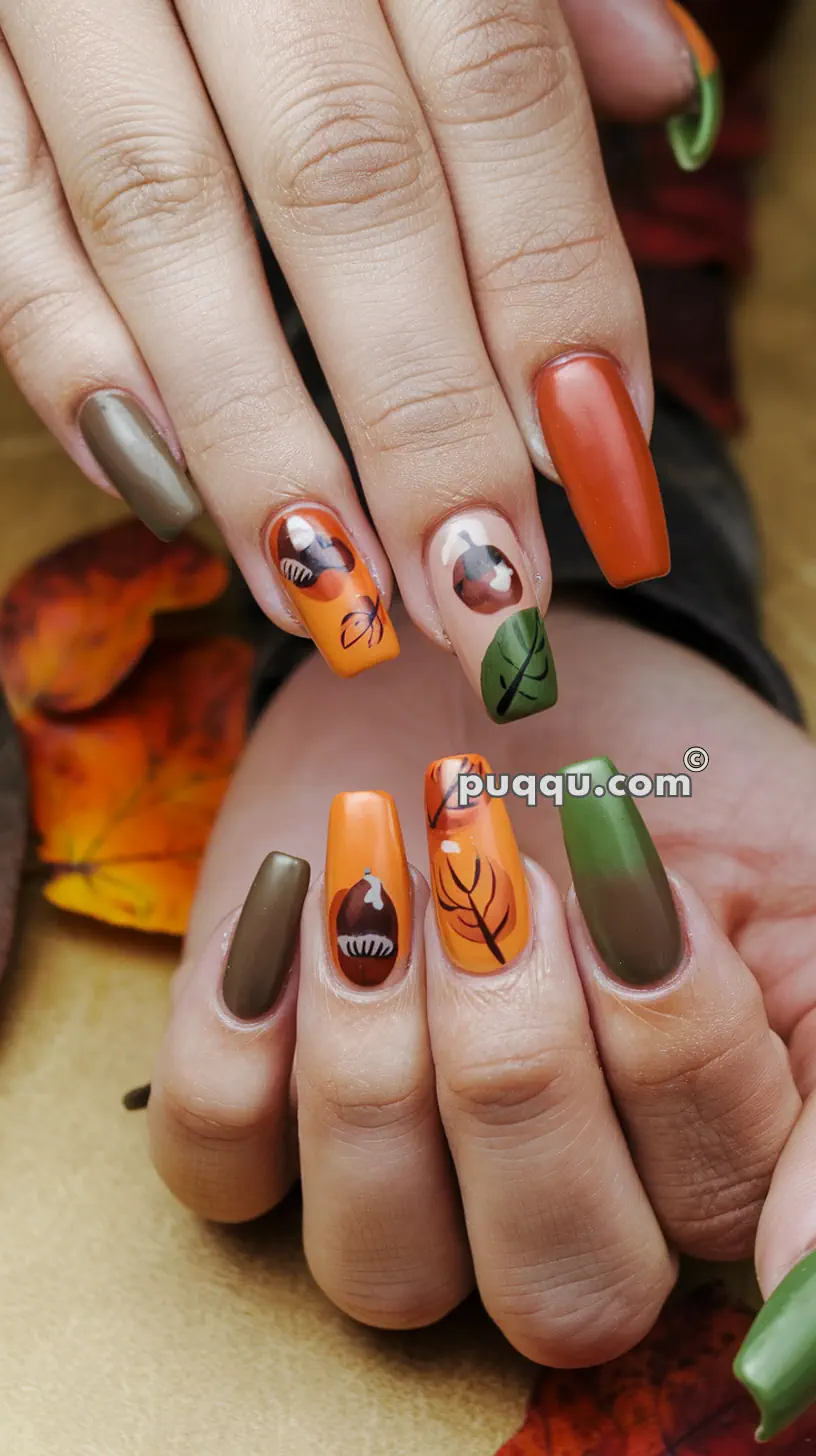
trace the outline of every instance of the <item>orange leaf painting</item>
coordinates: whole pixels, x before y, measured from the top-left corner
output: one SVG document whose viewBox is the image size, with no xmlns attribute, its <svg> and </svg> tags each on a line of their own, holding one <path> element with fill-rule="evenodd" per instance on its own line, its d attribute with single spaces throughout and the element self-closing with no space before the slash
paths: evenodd
<svg viewBox="0 0 816 1456">
<path fill-rule="evenodd" d="M 709 1286 L 670 1302 L 652 1333 L 628 1355 L 591 1370 L 544 1370 L 536 1384 L 523 1428 L 502 1447 L 496 1456 L 748 1456 L 759 1449 L 753 1441 L 759 1415 L 752 1399 L 732 1374 L 732 1363 L 752 1319 L 751 1313 L 730 1301 L 718 1286 Z M 768 1447 L 780 1456 L 816 1456 L 816 1414 L 810 1413 Z"/>
<path fill-rule="evenodd" d="M 74 718 L 32 717 L 25 724 L 34 821 L 40 837 L 39 856 L 51 870 L 45 896 L 62 908 L 148 931 L 181 934 L 185 931 L 199 864 L 213 820 L 244 742 L 252 653 L 249 646 L 235 639 L 219 638 L 200 642 L 156 644 L 138 671 L 102 706 Z"/>
<path fill-rule="evenodd" d="M 206 605 L 223 593 L 229 576 L 226 565 L 193 537 L 184 534 L 170 545 L 161 543 L 138 521 L 127 520 L 74 541 L 29 568 L 12 586 L 0 606 L 0 675 L 13 716 L 20 721 L 33 711 L 65 713 L 84 710 L 102 701 L 127 676 L 153 640 L 153 615 Z"/>
</svg>

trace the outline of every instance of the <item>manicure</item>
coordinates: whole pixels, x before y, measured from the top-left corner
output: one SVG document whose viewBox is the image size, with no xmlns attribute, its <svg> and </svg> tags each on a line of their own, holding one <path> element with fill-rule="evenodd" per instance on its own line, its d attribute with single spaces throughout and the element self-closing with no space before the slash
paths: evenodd
<svg viewBox="0 0 816 1456">
<path fill-rule="evenodd" d="M 526 946 L 531 931 L 526 877 L 506 807 L 501 799 L 487 795 L 484 789 L 460 807 L 459 782 L 463 775 L 476 774 L 483 780 L 493 772 L 485 759 L 477 755 L 462 755 L 435 760 L 426 771 L 425 799 L 432 891 L 441 941 L 453 965 L 473 974 L 493 973 L 512 962 Z"/>
<path fill-rule="evenodd" d="M 678 165 L 683 171 L 692 172 L 699 170 L 709 159 L 716 143 L 723 115 L 723 89 L 721 72 L 718 58 L 706 35 L 685 8 L 674 0 L 666 0 L 670 12 L 681 30 L 689 51 L 696 82 L 696 103 L 689 111 L 671 118 L 667 124 L 667 137 Z"/>
<path fill-rule="evenodd" d="M 560 810 L 562 831 L 576 895 L 587 929 L 603 965 L 610 973 L 629 985 L 643 987 L 659 983 L 674 972 L 683 954 L 683 936 L 667 875 L 637 805 L 629 795 L 622 797 L 607 793 L 607 783 L 617 771 L 609 758 L 594 758 L 570 766 L 564 770 L 582 788 L 584 778 L 589 782 L 586 795 L 566 795 Z"/>
<path fill-rule="evenodd" d="M 668 574 L 670 567 L 669 543 L 662 498 L 649 446 L 618 366 L 606 355 L 577 353 L 556 358 L 541 371 L 537 387 L 538 410 L 544 438 L 581 529 L 603 573 L 613 587 L 623 587 Z"/>
<path fill-rule="evenodd" d="M 403 969 L 409 960 L 411 941 L 411 884 L 396 806 L 390 794 L 376 791 L 361 791 L 338 794 L 331 804 L 328 833 L 325 886 L 328 939 L 334 964 L 340 974 L 357 987 L 376 987 L 388 980 L 396 969 Z"/>
<path fill-rule="evenodd" d="M 347 678 L 399 655 L 399 644 L 388 613 L 368 569 L 359 556 L 338 517 L 326 507 L 307 505 L 288 510 L 272 524 L 269 534 L 270 552 L 289 600 L 329 666 L 339 675 Z"/>
<path fill-rule="evenodd" d="M 757 1402 L 762 1417 L 756 1440 L 768 1441 L 792 1424 L 816 1401 L 816 1252 L 810 1252 L 786 1277 L 772 1293 L 752 1325 L 734 1362 L 734 1373 Z"/>
<path fill-rule="evenodd" d="M 291 967 L 298 938 L 301 913 L 310 881 L 310 866 L 305 860 L 274 851 L 263 862 L 249 891 L 234 932 L 223 979 L 222 994 L 227 1009 L 240 1020 L 251 1021 L 269 1014 L 280 999 Z"/>
<path fill-rule="evenodd" d="M 465 672 L 495 723 L 511 722 L 551 707 L 557 699 L 556 674 L 546 631 L 518 541 L 505 519 L 490 511 L 476 511 L 447 520 L 434 534 L 428 557 L 430 577 L 445 630 Z"/>
<path fill-rule="evenodd" d="M 136 400 L 120 391 L 110 389 L 96 392 L 85 400 L 79 411 L 78 425 L 84 441 L 101 470 L 137 516 L 160 539 L 168 543 L 201 515 L 202 505 L 188 477 L 153 422 Z"/>
</svg>

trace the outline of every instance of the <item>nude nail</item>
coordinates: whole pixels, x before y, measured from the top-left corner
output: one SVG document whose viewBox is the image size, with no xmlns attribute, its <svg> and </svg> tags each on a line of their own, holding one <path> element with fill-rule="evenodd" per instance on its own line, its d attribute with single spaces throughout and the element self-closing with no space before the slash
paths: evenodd
<svg viewBox="0 0 816 1456">
<path fill-rule="evenodd" d="M 551 707 L 557 699 L 557 681 L 549 641 L 520 545 L 509 524 L 497 513 L 481 510 L 449 518 L 436 532 L 429 546 L 428 566 L 437 605 L 449 639 L 470 682 L 481 697 L 490 716 L 497 723 L 511 722 Z"/>
</svg>

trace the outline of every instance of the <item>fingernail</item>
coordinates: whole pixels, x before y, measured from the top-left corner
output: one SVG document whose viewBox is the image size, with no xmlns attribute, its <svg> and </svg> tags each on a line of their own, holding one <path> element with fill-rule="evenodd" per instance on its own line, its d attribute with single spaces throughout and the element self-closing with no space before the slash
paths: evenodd
<svg viewBox="0 0 816 1456">
<path fill-rule="evenodd" d="M 202 514 L 202 505 L 188 477 L 152 421 L 135 399 L 116 390 L 103 390 L 89 396 L 80 407 L 78 425 L 85 443 L 104 474 L 137 516 L 161 541 L 170 542 Z"/>
<path fill-rule="evenodd" d="M 263 862 L 249 891 L 234 932 L 223 979 L 222 994 L 227 1009 L 240 1020 L 252 1021 L 270 1013 L 282 994 L 293 959 L 298 938 L 301 913 L 310 880 L 310 866 L 305 860 L 274 851 Z"/>
<path fill-rule="evenodd" d="M 563 771 L 562 781 L 568 786 L 560 811 L 562 831 L 577 898 L 587 929 L 603 965 L 623 982 L 640 987 L 659 983 L 675 970 L 683 954 L 683 935 L 665 870 L 637 806 L 628 793 L 621 798 L 609 790 L 609 782 L 618 771 L 608 758 L 593 758 L 572 765 Z"/>
<path fill-rule="evenodd" d="M 511 963 L 526 946 L 531 931 L 527 887 L 523 866 L 507 811 L 502 799 L 488 796 L 484 790 L 460 803 L 460 780 L 466 775 L 476 775 L 483 784 L 492 771 L 486 760 L 479 755 L 460 755 L 437 760 L 426 770 L 425 799 L 432 890 L 440 937 L 449 959 L 462 970 L 475 974 L 492 973 Z"/>
<path fill-rule="evenodd" d="M 349 677 L 399 655 L 399 644 L 387 610 L 367 568 L 359 556 L 338 517 L 325 507 L 308 505 L 287 511 L 272 524 L 269 538 L 271 555 L 291 604 L 331 668 L 342 677 Z"/>
<path fill-rule="evenodd" d="M 792 1424 L 816 1401 L 816 1252 L 811 1252 L 782 1281 L 767 1300 L 748 1332 L 734 1363 L 734 1374 L 754 1398 L 760 1410 L 761 1424 L 756 1434 L 759 1441 L 768 1441 Z"/>
<path fill-rule="evenodd" d="M 126 1093 L 122 1099 L 122 1105 L 127 1111 L 142 1110 L 147 1107 L 151 1093 L 151 1084 L 147 1084 L 134 1088 Z"/>
<path fill-rule="evenodd" d="M 538 379 L 537 396 L 541 425 L 545 440 L 582 531 L 604 575 L 613 587 L 622 587 L 667 574 L 670 567 L 669 542 L 661 494 L 649 446 L 619 368 L 610 357 L 598 354 L 572 354 L 556 359 L 544 368 Z"/>
<path fill-rule="evenodd" d="M 519 544 L 507 522 L 495 512 L 477 511 L 447 520 L 435 533 L 429 549 L 428 562 L 432 585 L 445 630 L 466 674 L 495 723 L 511 722 L 551 707 L 557 699 L 557 680 L 548 638 Z"/>
<path fill-rule="evenodd" d="M 388 980 L 395 968 L 402 968 L 409 960 L 411 940 L 411 884 L 396 806 L 390 794 L 376 791 L 357 791 L 337 795 L 331 805 L 328 833 L 325 888 L 328 939 L 334 963 L 341 975 L 358 987 L 376 987 Z"/>
<path fill-rule="evenodd" d="M 723 109 L 723 89 L 721 72 L 718 58 L 706 35 L 685 8 L 674 0 L 666 0 L 669 10 L 680 28 L 689 49 L 697 86 L 696 104 L 688 111 L 673 117 L 667 123 L 668 140 L 678 165 L 684 171 L 693 172 L 700 169 L 708 160 L 715 146 L 721 124 Z"/>
</svg>

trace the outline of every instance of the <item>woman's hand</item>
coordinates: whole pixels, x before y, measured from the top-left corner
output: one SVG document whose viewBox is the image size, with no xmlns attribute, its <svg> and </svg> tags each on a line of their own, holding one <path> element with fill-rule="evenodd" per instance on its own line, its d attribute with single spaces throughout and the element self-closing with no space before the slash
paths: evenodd
<svg viewBox="0 0 816 1456">
<path fill-rule="evenodd" d="M 477 518 L 477 555 L 463 570 L 513 581 L 502 608 L 547 607 L 550 569 L 534 495 L 531 462 L 561 475 L 609 580 L 621 584 L 665 572 L 668 550 L 657 484 L 646 447 L 652 408 L 647 345 L 637 284 L 607 193 L 579 54 L 596 100 L 620 114 L 651 118 L 686 106 L 701 74 L 675 12 L 660 0 L 563 0 L 459 0 L 441 6 L 431 0 L 236 0 L 227 6 L 176 0 L 0 0 L 0 348 L 22 389 L 78 464 L 101 486 L 115 485 L 159 535 L 170 537 L 197 514 L 199 492 L 263 609 L 289 631 L 309 630 L 337 670 L 348 675 L 396 653 L 385 611 L 392 564 L 410 615 L 439 644 L 453 643 L 478 690 L 485 635 L 458 620 L 455 587 L 432 568 L 455 549 L 437 530 L 454 512 Z M 382 546 L 367 522 L 343 459 L 302 384 L 270 300 L 241 187 L 247 188 L 302 313 L 341 414 Z M 498 510 L 511 547 L 491 540 Z"/>
<path fill-rule="evenodd" d="M 720 1260 L 756 1255 L 766 1295 L 815 1242 L 813 1141 L 816 1124 L 816 749 L 795 729 L 722 671 L 673 643 L 578 607 L 555 607 L 552 631 L 573 666 L 562 702 L 541 727 L 528 721 L 507 734 L 481 724 L 477 708 L 418 635 L 409 631 L 392 683 L 375 673 L 351 689 L 310 662 L 282 689 L 259 726 L 217 828 L 206 865 L 149 1109 L 153 1159 L 174 1193 L 205 1217 L 250 1219 L 279 1201 L 301 1168 L 306 1255 L 321 1287 L 341 1308 L 374 1325 L 410 1327 L 441 1316 L 476 1282 L 489 1311 L 520 1351 L 555 1366 L 600 1361 L 633 1345 L 652 1324 L 674 1281 L 676 1250 Z M 585 797 L 564 808 L 575 899 L 556 810 L 507 799 L 525 867 L 505 829 L 476 816 L 466 829 L 440 815 L 440 782 L 432 776 L 424 805 L 421 782 L 429 759 L 479 743 L 498 772 L 542 774 L 605 749 L 625 773 L 682 773 L 684 751 L 698 742 L 702 719 L 710 765 L 693 779 L 693 796 L 644 799 L 642 809 L 671 876 L 671 895 L 655 852 L 630 815 L 632 802 Z M 237 959 L 233 928 L 257 866 L 275 849 L 328 868 L 306 900 L 298 973 L 287 978 L 278 966 L 287 920 L 262 884 Z M 334 807 L 326 861 L 326 826 L 332 797 L 347 788 L 390 791 L 397 800 L 410 863 L 427 866 L 429 820 L 436 916 L 421 875 L 413 873 L 413 913 L 407 914 L 394 824 L 383 807 L 361 836 L 356 795 Z M 498 872 L 489 907 L 478 888 L 474 898 L 507 968 L 464 906 L 474 875 L 473 842 Z M 341 907 L 351 879 L 360 887 L 366 871 L 388 885 L 397 920 L 370 918 L 380 892 Z M 242 971 L 248 1022 L 225 1010 L 221 987 L 226 959 L 232 964 L 228 1001 L 240 1010 L 235 975 Z M 385 953 L 393 959 L 378 990 L 376 970 L 352 962 Z"/>
</svg>

